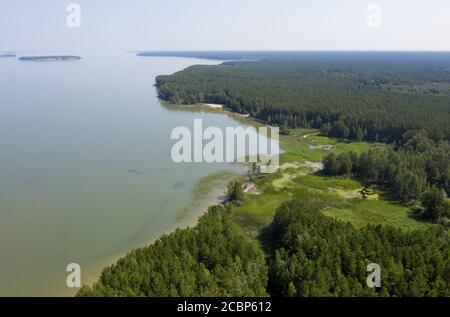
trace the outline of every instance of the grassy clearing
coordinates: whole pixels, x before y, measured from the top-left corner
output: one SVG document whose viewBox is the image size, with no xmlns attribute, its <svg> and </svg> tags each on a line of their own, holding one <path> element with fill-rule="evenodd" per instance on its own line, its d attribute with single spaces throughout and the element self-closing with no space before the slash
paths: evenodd
<svg viewBox="0 0 450 317">
<path fill-rule="evenodd" d="M 296 178 L 296 182 L 305 186 L 317 189 L 325 190 L 333 188 L 333 189 L 352 190 L 358 190 L 362 187 L 360 183 L 354 180 L 348 178 L 338 177 L 325 177 L 313 175 L 306 175 L 308 176 L 300 177 Z"/>
<path fill-rule="evenodd" d="M 409 208 L 388 199 L 389 195 L 381 188 L 370 188 L 373 194 L 366 199 L 362 199 L 361 191 L 364 187 L 357 181 L 343 177 L 326 177 L 311 174 L 310 169 L 312 164 L 321 160 L 331 152 L 339 153 L 352 151 L 358 153 L 365 152 L 376 146 L 385 146 L 377 143 L 356 142 L 334 139 L 318 135 L 317 131 L 296 129 L 290 135 L 280 137 L 281 146 L 285 152 L 280 156 L 281 168 L 277 173 L 264 176 L 256 180 L 258 188 L 262 191 L 261 195 L 246 195 L 246 202 L 241 206 L 233 206 L 232 211 L 235 221 L 255 237 L 261 229 L 270 223 L 278 207 L 283 203 L 292 199 L 313 201 L 322 210 L 323 214 L 340 220 L 349 222 L 358 227 L 363 227 L 369 224 L 379 224 L 395 226 L 405 230 L 424 229 L 433 224 L 416 220 Z"/>
<path fill-rule="evenodd" d="M 363 227 L 369 224 L 378 224 L 395 226 L 406 230 L 423 229 L 433 224 L 416 220 L 409 208 L 394 202 L 382 199 L 386 195 L 380 194 L 368 199 L 361 198 L 360 192 L 362 185 L 353 180 L 345 178 L 328 178 L 314 175 L 298 176 L 293 179 L 287 173 L 283 172 L 268 176 L 258 181 L 258 185 L 263 191 L 263 195 L 246 195 L 246 201 L 244 205 L 232 208 L 233 215 L 238 223 L 254 235 L 262 228 L 270 223 L 277 209 L 282 203 L 293 199 L 314 201 L 320 208 L 325 215 L 351 223 L 357 227 Z M 289 174 L 293 172 L 288 170 Z"/>
<path fill-rule="evenodd" d="M 407 230 L 424 229 L 433 224 L 417 220 L 409 208 L 395 203 L 382 200 L 367 200 L 359 198 L 351 199 L 351 206 L 347 209 L 340 209 L 332 206 L 329 208 L 323 211 L 324 214 L 341 220 L 350 222 L 357 227 L 363 227 L 369 224 L 379 225 L 377 224 L 395 226 Z"/>
<path fill-rule="evenodd" d="M 256 236 L 257 232 L 264 227 L 270 224 L 273 218 L 275 210 L 283 203 L 288 201 L 294 198 L 288 193 L 270 192 L 266 192 L 262 195 L 254 196 L 247 195 L 246 202 L 243 206 L 233 207 L 232 210 L 234 220 L 252 236 Z"/>
<path fill-rule="evenodd" d="M 350 152 L 361 153 L 369 151 L 373 146 L 385 146 L 381 144 L 338 139 L 321 136 L 317 130 L 307 129 L 292 129 L 289 136 L 280 136 L 280 145 L 285 152 L 281 156 L 281 162 L 300 161 L 320 161 L 330 153 L 337 153 Z"/>
</svg>

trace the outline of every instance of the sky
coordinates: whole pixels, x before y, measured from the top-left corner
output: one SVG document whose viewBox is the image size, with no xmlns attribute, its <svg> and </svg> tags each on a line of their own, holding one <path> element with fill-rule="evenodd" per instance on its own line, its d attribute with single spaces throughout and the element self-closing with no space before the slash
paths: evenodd
<svg viewBox="0 0 450 317">
<path fill-rule="evenodd" d="M 51 52 L 112 51 L 159 50 L 443 50 L 450 51 L 450 0 L 308 0 L 90 0 L 0 0 L 0 51 L 46 51 Z M 72 28 L 67 25 L 68 16 L 76 11 L 67 12 L 67 7 L 72 2 L 78 4 L 81 11 L 78 19 L 70 18 Z M 80 27 L 74 27 L 74 21 L 80 21 Z"/>
</svg>

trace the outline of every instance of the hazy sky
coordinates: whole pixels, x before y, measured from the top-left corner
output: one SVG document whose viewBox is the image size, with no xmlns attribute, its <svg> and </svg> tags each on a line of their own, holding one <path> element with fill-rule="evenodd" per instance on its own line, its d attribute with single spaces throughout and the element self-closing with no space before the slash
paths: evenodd
<svg viewBox="0 0 450 317">
<path fill-rule="evenodd" d="M 382 0 L 376 1 L 354 0 L 140 0 L 0 0 L 0 51 L 81 51 L 176 50 L 450 50 L 450 0 Z M 69 14 L 66 10 L 70 2 L 78 3 L 81 8 L 81 28 L 69 28 L 66 23 Z M 367 12 L 369 3 L 376 3 L 381 10 L 378 21 L 377 9 L 373 7 Z M 370 14 L 369 25 L 376 26 L 380 22 L 379 27 L 369 27 L 367 19 Z"/>
</svg>

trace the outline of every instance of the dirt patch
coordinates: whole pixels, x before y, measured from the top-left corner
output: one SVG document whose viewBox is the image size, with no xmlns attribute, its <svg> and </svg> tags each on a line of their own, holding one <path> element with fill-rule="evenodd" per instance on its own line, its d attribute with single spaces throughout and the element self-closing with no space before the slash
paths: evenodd
<svg viewBox="0 0 450 317">
<path fill-rule="evenodd" d="M 357 189 L 349 190 L 336 187 L 332 188 L 329 188 L 329 190 L 337 194 L 343 198 L 347 199 L 362 198 L 363 198 L 362 190 L 363 192 L 364 188 L 360 187 L 362 188 Z M 370 200 L 379 200 L 379 193 L 373 190 L 369 190 L 365 196 L 365 199 Z"/>
<path fill-rule="evenodd" d="M 244 191 L 244 193 L 256 195 L 259 195 L 263 193 L 258 189 L 256 183 L 252 182 L 248 182 L 245 186 Z"/>
<path fill-rule="evenodd" d="M 204 103 L 206 104 L 202 104 L 202 105 L 215 109 L 223 109 L 224 107 L 225 106 L 220 104 Z"/>
<path fill-rule="evenodd" d="M 301 165 L 308 168 L 309 170 L 310 168 L 311 173 L 316 173 L 322 170 L 323 170 L 324 166 L 323 163 L 319 162 L 313 162 L 307 161 Z"/>
<path fill-rule="evenodd" d="M 279 166 L 279 170 L 286 170 L 291 168 L 296 169 L 302 167 L 302 164 L 296 161 L 293 162 L 285 163 Z"/>
<path fill-rule="evenodd" d="M 320 162 L 315 162 L 305 161 L 304 163 L 300 163 L 295 161 L 293 162 L 285 163 L 280 166 L 278 170 L 286 171 L 281 177 L 276 179 L 272 182 L 272 186 L 276 189 L 281 189 L 288 186 L 297 178 L 301 176 L 305 176 L 309 174 L 313 174 L 323 169 L 323 164 Z"/>
</svg>

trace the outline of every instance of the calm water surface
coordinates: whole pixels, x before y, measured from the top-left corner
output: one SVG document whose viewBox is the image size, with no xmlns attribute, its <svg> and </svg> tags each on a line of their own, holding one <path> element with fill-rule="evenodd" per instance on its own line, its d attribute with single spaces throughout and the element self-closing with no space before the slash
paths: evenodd
<svg viewBox="0 0 450 317">
<path fill-rule="evenodd" d="M 216 113 L 174 111 L 160 105 L 153 83 L 156 75 L 173 73 L 193 64 L 211 64 L 217 62 L 182 58 L 142 58 L 125 54 L 121 56 L 84 56 L 84 60 L 72 62 L 21 62 L 14 59 L 0 59 L 0 296 L 11 295 L 70 295 L 75 292 L 66 287 L 66 265 L 73 262 L 81 264 L 84 283 L 92 280 L 103 266 L 110 263 L 114 258 L 142 245 L 178 227 L 177 214 L 190 201 L 193 185 L 203 177 L 219 170 L 237 168 L 230 165 L 218 164 L 173 164 L 169 154 L 174 141 L 170 140 L 170 131 L 177 126 L 192 127 L 194 118 L 202 118 L 205 126 L 217 126 L 221 127 L 243 125 L 230 117 Z"/>
</svg>

